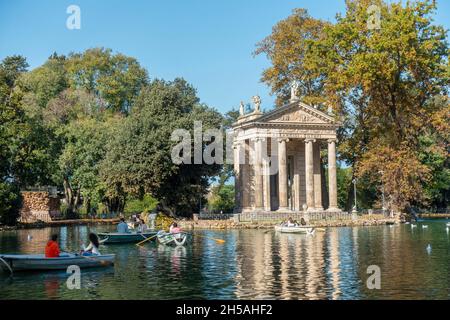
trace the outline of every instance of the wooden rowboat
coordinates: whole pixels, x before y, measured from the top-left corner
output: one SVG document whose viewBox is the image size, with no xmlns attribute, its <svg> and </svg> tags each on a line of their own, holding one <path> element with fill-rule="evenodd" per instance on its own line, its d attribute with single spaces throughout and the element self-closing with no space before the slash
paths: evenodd
<svg viewBox="0 0 450 320">
<path fill-rule="evenodd" d="M 182 246 L 186 244 L 188 238 L 188 234 L 183 232 L 177 233 L 171 234 L 173 233 L 168 233 L 163 231 L 159 231 L 157 235 L 158 242 L 165 245 L 169 245 Z"/>
<path fill-rule="evenodd" d="M 102 244 L 107 244 L 130 243 L 136 243 L 156 235 L 158 233 L 155 231 L 146 231 L 142 233 L 138 232 L 122 233 L 113 232 L 109 233 L 99 233 L 98 235 Z"/>
<path fill-rule="evenodd" d="M 295 226 L 291 227 L 283 226 L 275 226 L 275 231 L 282 233 L 296 233 L 313 234 L 315 230 L 315 228 L 310 226 Z"/>
<path fill-rule="evenodd" d="M 14 255 L 0 255 L 0 269 L 4 271 L 26 271 L 49 270 L 66 270 L 70 265 L 75 265 L 81 268 L 104 267 L 114 265 L 115 254 L 84 256 L 78 254 L 68 253 L 60 254 L 60 257 L 54 258 L 46 258 L 44 254 Z"/>
</svg>

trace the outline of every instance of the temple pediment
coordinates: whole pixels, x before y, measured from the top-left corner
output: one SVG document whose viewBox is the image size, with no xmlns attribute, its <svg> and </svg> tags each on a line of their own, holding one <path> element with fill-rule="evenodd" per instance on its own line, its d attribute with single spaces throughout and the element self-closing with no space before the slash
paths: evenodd
<svg viewBox="0 0 450 320">
<path fill-rule="evenodd" d="M 274 110 L 265 114 L 259 118 L 254 120 L 260 123 L 275 123 L 298 124 L 335 124 L 334 119 L 328 115 L 318 110 L 300 102 L 296 102 L 288 105 Z"/>
</svg>

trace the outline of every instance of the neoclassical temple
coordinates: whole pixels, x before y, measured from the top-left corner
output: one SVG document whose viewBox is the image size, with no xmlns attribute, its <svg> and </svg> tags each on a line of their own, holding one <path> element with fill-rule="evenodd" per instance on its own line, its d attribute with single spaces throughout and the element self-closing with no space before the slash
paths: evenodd
<svg viewBox="0 0 450 320">
<path fill-rule="evenodd" d="M 242 102 L 240 109 L 240 116 L 233 126 L 234 140 L 234 163 L 236 191 L 236 213 L 257 212 L 340 212 L 337 203 L 336 160 L 336 131 L 340 124 L 331 116 L 301 102 L 296 96 L 294 87 L 291 93 L 291 98 L 288 104 L 266 113 L 260 111 L 261 99 L 257 96 L 253 97 L 254 111 L 248 114 L 244 114 L 244 107 Z M 327 148 L 327 171 L 321 163 L 321 152 L 322 148 Z"/>
</svg>

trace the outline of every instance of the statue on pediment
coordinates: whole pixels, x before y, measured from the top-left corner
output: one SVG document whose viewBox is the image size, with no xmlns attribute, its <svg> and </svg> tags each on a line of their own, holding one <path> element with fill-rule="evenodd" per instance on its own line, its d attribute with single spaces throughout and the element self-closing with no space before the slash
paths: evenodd
<svg viewBox="0 0 450 320">
<path fill-rule="evenodd" d="M 291 96 L 290 101 L 292 102 L 297 101 L 299 100 L 298 93 L 299 85 L 297 81 L 293 81 L 291 84 Z"/>
<path fill-rule="evenodd" d="M 258 112 L 257 113 L 261 112 L 260 108 L 261 104 L 261 99 L 258 95 L 254 95 L 256 96 L 253 96 L 252 100 L 254 104 L 254 112 Z"/>
<path fill-rule="evenodd" d="M 239 112 L 240 116 L 244 116 L 245 112 L 245 106 L 243 101 L 241 101 L 240 104 Z"/>
</svg>

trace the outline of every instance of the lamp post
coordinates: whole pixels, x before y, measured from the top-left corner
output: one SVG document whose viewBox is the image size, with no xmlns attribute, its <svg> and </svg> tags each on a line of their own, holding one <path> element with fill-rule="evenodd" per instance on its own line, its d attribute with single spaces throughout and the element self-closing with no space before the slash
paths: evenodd
<svg viewBox="0 0 450 320">
<path fill-rule="evenodd" d="M 352 212 L 354 214 L 358 213 L 357 212 L 357 196 L 356 183 L 356 179 L 355 177 L 352 181 L 354 186 L 354 204 Z"/>
<path fill-rule="evenodd" d="M 385 200 L 384 185 L 383 176 L 384 172 L 383 171 L 379 171 L 380 175 L 381 173 L 382 187 L 382 209 L 383 215 L 385 215 L 385 211 L 386 209 L 385 204 Z"/>
</svg>

